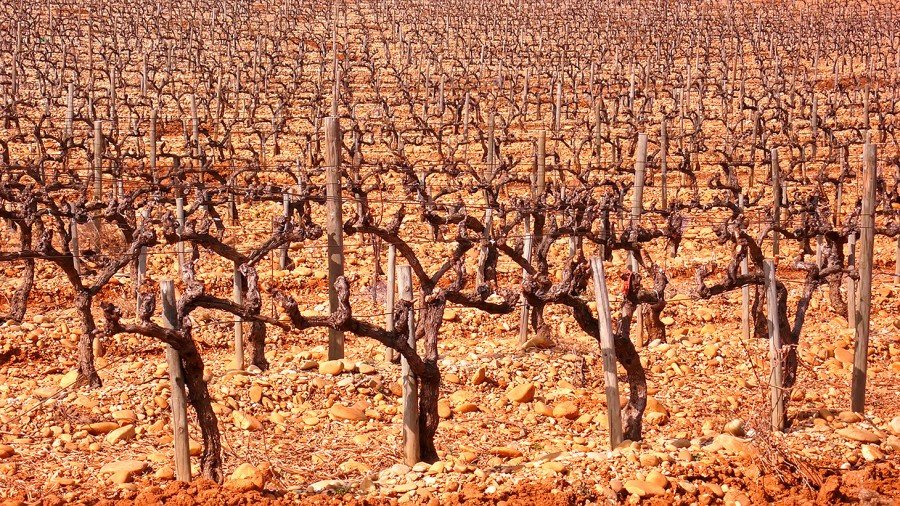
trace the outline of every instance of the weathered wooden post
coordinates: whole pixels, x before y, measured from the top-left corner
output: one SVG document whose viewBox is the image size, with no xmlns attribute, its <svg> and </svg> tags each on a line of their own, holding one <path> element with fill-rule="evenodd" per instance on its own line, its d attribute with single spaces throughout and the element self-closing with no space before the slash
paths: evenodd
<svg viewBox="0 0 900 506">
<path fill-rule="evenodd" d="M 661 187 L 661 205 L 662 209 L 668 209 L 667 184 L 667 158 L 668 146 L 667 123 L 666 119 L 664 116 L 661 121 L 660 136 L 660 165 Z"/>
<path fill-rule="evenodd" d="M 595 298 L 597 306 L 602 362 L 604 373 L 606 398 L 608 408 L 607 417 L 610 434 L 610 448 L 615 449 L 623 440 L 623 435 L 619 389 L 616 371 L 616 358 L 612 328 L 610 307 L 603 263 L 601 257 L 592 257 L 590 261 L 593 272 Z"/>
<path fill-rule="evenodd" d="M 394 312 L 396 285 L 396 246 L 389 243 L 387 256 L 386 279 L 385 307 L 386 321 L 386 331 L 391 332 L 395 329 Z M 389 362 L 395 362 L 398 356 L 396 350 L 387 346 L 385 348 L 385 360 Z"/>
<path fill-rule="evenodd" d="M 771 425 L 773 431 L 780 431 L 784 430 L 785 412 L 785 398 L 783 388 L 783 364 L 781 330 L 779 326 L 778 307 L 775 264 L 773 259 L 765 259 L 763 265 L 767 304 L 767 321 L 769 337 L 769 350 L 771 370 L 770 381 Z"/>
<path fill-rule="evenodd" d="M 170 380 L 170 403 L 172 411 L 172 423 L 175 451 L 175 472 L 177 480 L 191 482 L 191 474 L 185 386 L 181 361 L 179 354 L 173 347 L 166 345 L 166 356 Z M 164 279 L 160 284 L 164 328 L 173 329 L 178 328 L 173 281 Z"/>
<path fill-rule="evenodd" d="M 96 120 L 94 123 L 93 154 L 94 188 L 94 197 L 95 201 L 99 202 L 103 200 L 102 191 L 103 185 L 102 166 L 103 152 L 104 146 L 102 134 L 102 121 Z"/>
<path fill-rule="evenodd" d="M 750 335 L 750 302 L 749 285 L 743 285 L 741 289 L 742 297 L 742 317 L 741 321 L 742 335 L 745 341 L 749 339 Z M 749 272 L 749 264 L 747 256 L 750 252 L 747 252 L 741 262 L 740 271 L 742 275 L 747 275 Z M 739 200 L 738 205 L 742 212 L 743 212 L 745 205 L 745 196 L 742 192 L 739 196 Z"/>
<path fill-rule="evenodd" d="M 150 113 L 149 142 L 149 161 L 152 180 L 154 185 L 158 184 L 157 165 L 157 117 L 158 113 L 156 109 L 152 109 Z"/>
<path fill-rule="evenodd" d="M 647 144 L 648 142 L 646 133 L 639 133 L 635 158 L 635 175 L 634 194 L 631 212 L 630 227 L 635 231 L 640 225 L 640 218 L 642 210 L 642 200 L 643 196 L 644 180 L 647 158 Z M 643 313 L 639 310 L 635 314 L 636 334 L 635 344 L 637 348 L 642 348 L 644 339 L 643 324 Z M 638 273 L 639 267 L 638 259 L 634 253 L 630 251 L 629 256 L 630 267 L 633 272 Z"/>
<path fill-rule="evenodd" d="M 74 267 L 77 272 L 81 274 L 81 254 L 79 237 L 78 226 L 77 222 L 74 216 L 70 220 L 70 230 L 71 242 L 70 246 Z"/>
<path fill-rule="evenodd" d="M 406 358 L 401 357 L 403 428 L 403 434 L 404 454 L 407 465 L 413 466 L 419 461 L 420 453 L 419 439 L 418 382 L 416 377 L 413 373 Z M 410 266 L 400 266 L 397 270 L 398 286 L 401 300 L 412 303 L 413 299 L 412 278 L 412 270 Z M 415 333 L 415 320 L 414 313 L 411 309 L 408 315 L 408 343 L 412 349 L 416 350 Z"/>
<path fill-rule="evenodd" d="M 337 279 L 344 275 L 343 239 L 342 226 L 341 160 L 341 133 L 338 118 L 333 116 L 324 119 L 324 124 L 326 147 L 325 153 L 326 175 L 327 243 L 329 291 L 329 309 L 331 314 L 337 310 L 339 302 L 335 286 Z M 334 360 L 344 358 L 344 331 L 329 329 L 328 360 Z"/>
<path fill-rule="evenodd" d="M 780 213 L 782 198 L 780 170 L 778 156 L 777 148 L 771 148 L 770 152 L 771 162 L 771 171 L 773 199 L 773 227 L 777 228 L 773 232 L 773 239 L 772 248 L 774 261 L 777 265 L 779 252 L 779 239 L 780 235 L 777 229 L 780 225 Z"/>
<path fill-rule="evenodd" d="M 279 265 L 281 270 L 287 269 L 289 262 L 289 251 L 290 243 L 286 242 L 280 249 Z M 286 220 L 289 221 L 291 217 L 290 206 L 290 196 L 289 192 L 285 192 L 283 196 L 282 203 L 283 214 Z"/>
<path fill-rule="evenodd" d="M 523 344 L 527 341 L 529 312 L 530 308 L 523 294 L 520 298 L 521 309 L 520 307 L 520 320 L 519 345 Z M 532 255 L 532 242 L 531 217 L 527 215 L 524 218 L 523 254 L 525 261 L 530 263 Z M 528 272 L 523 268 L 522 275 L 524 279 Z"/>
<path fill-rule="evenodd" d="M 146 246 L 142 246 L 140 250 L 137 263 L 136 276 L 135 283 L 134 283 L 136 302 L 136 316 L 139 315 L 140 309 L 140 287 L 146 277 L 147 263 L 147 258 L 148 250 Z M 145 207 L 141 213 L 141 221 L 144 225 L 149 219 L 150 213 L 149 209 Z"/>
<path fill-rule="evenodd" d="M 234 357 L 232 365 L 232 369 L 237 370 L 244 370 L 244 353 L 243 330 L 243 321 L 241 317 L 235 316 L 233 329 L 234 333 Z M 243 305 L 243 295 L 245 280 L 239 269 L 239 265 L 235 264 L 233 267 L 233 302 L 238 305 Z"/>
<path fill-rule="evenodd" d="M 846 283 L 847 297 L 847 312 L 848 328 L 855 329 L 857 318 L 857 293 L 856 280 L 848 274 Z M 851 233 L 848 238 L 848 249 L 847 262 L 848 268 L 856 269 L 856 233 Z"/>
<path fill-rule="evenodd" d="M 180 239 L 176 245 L 177 257 L 179 264 L 179 271 L 180 275 L 183 275 L 186 260 L 185 245 L 181 238 L 184 232 L 185 222 L 184 197 L 176 197 L 176 218 L 178 223 L 178 227 L 177 231 Z"/>
<path fill-rule="evenodd" d="M 856 336 L 853 371 L 852 375 L 851 406 L 852 411 L 862 413 L 864 410 L 867 375 L 867 361 L 870 324 L 872 276 L 874 245 L 874 215 L 877 163 L 876 146 L 868 142 L 864 147 L 863 198 L 860 220 L 861 242 L 859 264 L 859 312 L 856 318 Z"/>
</svg>

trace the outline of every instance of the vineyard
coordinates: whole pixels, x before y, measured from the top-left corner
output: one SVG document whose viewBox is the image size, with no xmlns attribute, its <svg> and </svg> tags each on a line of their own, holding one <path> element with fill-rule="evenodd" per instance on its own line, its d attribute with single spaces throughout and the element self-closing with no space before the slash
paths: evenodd
<svg viewBox="0 0 900 506">
<path fill-rule="evenodd" d="M 4 504 L 104 503 L 337 504 L 829 503 L 890 504 L 900 498 L 900 22 L 893 1 L 752 0 L 588 1 L 369 0 L 328 2 L 208 0 L 135 2 L 50 0 L 0 4 L 0 501 Z"/>
</svg>

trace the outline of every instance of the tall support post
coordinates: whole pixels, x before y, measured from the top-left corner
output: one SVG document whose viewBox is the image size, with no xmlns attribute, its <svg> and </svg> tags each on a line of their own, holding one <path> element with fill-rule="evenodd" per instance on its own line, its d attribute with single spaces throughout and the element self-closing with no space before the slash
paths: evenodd
<svg viewBox="0 0 900 506">
<path fill-rule="evenodd" d="M 388 247 L 387 258 L 386 287 L 385 302 L 386 330 L 391 333 L 395 328 L 394 314 L 393 314 L 395 302 L 396 282 L 396 246 L 391 243 Z M 395 362 L 398 357 L 397 351 L 390 347 L 385 346 L 385 360 L 389 362 Z"/>
<path fill-rule="evenodd" d="M 243 370 L 244 366 L 243 320 L 240 316 L 235 316 L 233 331 L 234 331 L 234 357 L 232 365 L 232 369 L 237 370 Z M 239 269 L 239 267 L 236 263 L 233 268 L 233 300 L 235 304 L 242 305 L 245 280 Z"/>
<path fill-rule="evenodd" d="M 166 356 L 170 380 L 172 423 L 175 451 L 175 471 L 176 479 L 187 482 L 191 482 L 191 473 L 189 449 L 189 441 L 185 387 L 182 365 L 179 354 L 173 347 L 166 345 Z M 163 328 L 174 329 L 178 327 L 173 280 L 163 280 L 160 284 L 161 297 L 163 309 Z"/>
<path fill-rule="evenodd" d="M 331 314 L 338 309 L 338 296 L 335 288 L 335 284 L 338 278 L 344 276 L 344 264 L 342 222 L 341 163 L 341 133 L 338 118 L 333 116 L 324 119 L 326 150 L 325 149 L 326 177 L 327 241 L 329 292 L 329 308 Z M 344 331 L 329 329 L 328 360 L 334 360 L 344 358 Z"/>
<path fill-rule="evenodd" d="M 667 124 L 665 116 L 661 121 L 660 136 L 660 165 L 661 187 L 661 205 L 662 209 L 668 209 L 667 170 L 668 143 Z"/>
<path fill-rule="evenodd" d="M 749 340 L 750 334 L 750 300 L 749 285 L 745 285 L 741 287 L 742 301 L 742 313 L 741 324 L 742 334 L 744 341 Z M 741 262 L 740 271 L 742 275 L 747 275 L 749 272 L 749 264 L 747 256 L 746 254 Z M 742 192 L 739 196 L 739 207 L 743 213 L 746 196 Z"/>
<path fill-rule="evenodd" d="M 290 244 L 286 243 L 280 248 L 279 264 L 281 270 L 287 269 L 289 264 L 289 250 Z M 291 217 L 290 208 L 290 194 L 286 192 L 283 196 L 282 205 L 283 216 L 289 221 Z"/>
<path fill-rule="evenodd" d="M 150 113 L 149 140 L 149 159 L 151 176 L 154 185 L 158 184 L 157 163 L 157 117 L 158 113 L 156 109 L 152 109 Z"/>
<path fill-rule="evenodd" d="M 178 229 L 179 241 L 176 245 L 177 258 L 179 263 L 179 273 L 183 275 L 186 259 L 185 245 L 181 238 L 181 237 L 184 232 L 185 222 L 184 197 L 176 197 L 176 217 L 178 224 Z"/>
<path fill-rule="evenodd" d="M 140 287 L 146 277 L 147 265 L 147 258 L 148 250 L 146 246 L 143 246 L 140 251 L 137 262 L 136 277 L 134 285 L 135 290 L 136 310 L 136 316 L 138 316 L 140 309 Z M 141 218 L 142 224 L 147 222 L 149 219 L 150 213 L 149 209 L 145 207 L 141 212 Z"/>
<path fill-rule="evenodd" d="M 68 147 L 73 137 L 74 102 L 74 83 L 69 82 L 68 85 L 66 104 L 65 134 L 66 146 Z"/>
<path fill-rule="evenodd" d="M 848 324 L 848 328 L 855 329 L 857 318 L 857 290 L 856 281 L 852 276 L 848 275 L 846 279 L 847 316 Z M 856 234 L 850 233 L 848 240 L 848 245 L 847 264 L 849 269 L 856 269 Z"/>
<path fill-rule="evenodd" d="M 81 273 L 81 255 L 78 225 L 76 220 L 73 216 L 70 221 L 70 230 L 71 242 L 70 246 L 74 267 L 77 272 Z"/>
<path fill-rule="evenodd" d="M 778 153 L 776 148 L 772 148 L 770 152 L 771 160 L 771 165 L 773 200 L 773 227 L 780 227 L 780 216 L 782 199 L 782 195 L 780 169 L 778 157 Z M 774 260 L 777 265 L 779 253 L 779 241 L 780 235 L 777 230 L 773 230 L 773 235 L 772 252 Z"/>
<path fill-rule="evenodd" d="M 103 152 L 102 121 L 94 120 L 93 153 L 94 190 L 94 200 L 99 202 L 103 200 L 102 192 L 103 184 L 102 166 Z"/>
<path fill-rule="evenodd" d="M 603 369 L 604 373 L 606 397 L 608 409 L 607 418 L 610 434 L 610 448 L 615 449 L 623 440 L 623 433 L 619 390 L 616 369 L 616 360 L 609 299 L 606 283 L 603 263 L 601 257 L 592 257 L 590 261 L 593 273 L 595 298 L 598 312 L 598 320 Z"/>
<path fill-rule="evenodd" d="M 860 413 L 864 411 L 867 369 L 868 346 L 870 329 L 871 296 L 874 243 L 874 213 L 877 166 L 876 149 L 874 144 L 868 142 L 864 149 L 863 198 L 860 225 L 861 242 L 859 264 L 859 310 L 856 319 L 856 337 L 851 389 L 851 410 Z"/>
<path fill-rule="evenodd" d="M 418 380 L 411 370 L 410 366 L 406 358 L 401 358 L 402 394 L 403 422 L 403 434 L 404 455 L 407 465 L 415 465 L 419 460 L 420 455 L 419 430 L 418 395 Z M 397 269 L 398 285 L 401 300 L 413 302 L 412 275 L 412 270 L 410 266 L 401 266 Z M 416 350 L 415 333 L 415 323 L 414 312 L 410 311 L 408 317 L 408 343 L 412 349 Z"/>
<path fill-rule="evenodd" d="M 530 308 L 523 294 L 520 301 L 521 306 L 520 311 L 520 320 L 519 345 L 526 343 L 528 332 L 528 321 Z M 523 256 L 526 262 L 530 263 L 532 254 L 532 243 L 531 216 L 525 215 L 524 220 Z M 523 281 L 528 272 L 523 267 Z"/>
<path fill-rule="evenodd" d="M 642 208 L 642 204 L 644 181 L 647 159 L 647 145 L 648 141 L 646 133 L 639 133 L 635 161 L 635 172 L 634 195 L 631 212 L 630 222 L 630 226 L 634 231 L 639 227 Z M 643 315 L 641 311 L 636 311 L 635 319 L 636 329 L 636 335 L 635 344 L 637 348 L 642 348 L 644 339 L 643 322 Z M 629 253 L 630 269 L 637 274 L 639 268 L 639 264 L 638 260 L 633 251 Z"/>
<path fill-rule="evenodd" d="M 779 324 L 775 264 L 773 259 L 765 259 L 763 266 L 767 305 L 767 321 L 769 337 L 769 350 L 771 370 L 770 381 L 771 425 L 773 431 L 783 431 L 785 419 L 785 399 L 783 387 L 783 364 L 781 330 Z"/>
</svg>

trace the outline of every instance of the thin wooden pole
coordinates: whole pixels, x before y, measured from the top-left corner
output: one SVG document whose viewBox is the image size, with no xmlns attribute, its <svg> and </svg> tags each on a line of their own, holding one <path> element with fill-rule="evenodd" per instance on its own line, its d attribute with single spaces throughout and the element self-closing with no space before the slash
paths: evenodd
<svg viewBox="0 0 900 506">
<path fill-rule="evenodd" d="M 742 335 L 745 341 L 749 339 L 750 335 L 750 302 L 749 285 L 745 285 L 741 287 L 742 297 L 742 319 L 741 321 Z M 749 264 L 747 256 L 748 252 L 741 261 L 740 271 L 742 275 L 747 275 L 749 272 Z M 739 196 L 739 207 L 743 213 L 743 211 L 745 204 L 745 196 L 742 192 Z"/>
<path fill-rule="evenodd" d="M 607 417 L 610 434 L 610 448 L 615 449 L 623 440 L 623 435 L 620 400 L 616 367 L 616 358 L 611 319 L 609 299 L 606 283 L 603 263 L 601 257 L 592 257 L 590 261 L 593 272 L 595 298 L 597 306 L 602 362 L 604 373 L 606 397 L 608 409 Z"/>
<path fill-rule="evenodd" d="M 103 148 L 102 125 L 102 121 L 96 120 L 94 123 L 94 139 L 93 146 L 94 150 L 93 157 L 94 181 L 94 199 L 99 202 L 103 200 L 102 192 L 103 184 L 102 168 Z"/>
<path fill-rule="evenodd" d="M 149 161 L 152 180 L 154 184 L 158 184 L 157 165 L 157 117 L 158 113 L 156 109 L 152 109 L 150 113 L 150 130 L 149 135 L 150 139 L 149 144 Z"/>
<path fill-rule="evenodd" d="M 871 297 L 874 244 L 874 214 L 877 162 L 875 145 L 868 142 L 864 149 L 865 157 L 865 165 L 863 175 L 863 198 L 860 222 L 861 246 L 860 250 L 859 313 L 856 319 L 856 338 L 851 393 L 851 410 L 860 413 L 864 411 L 867 370 L 868 347 L 870 328 Z"/>
<path fill-rule="evenodd" d="M 847 312 L 848 328 L 855 329 L 857 317 L 857 298 L 856 281 L 852 276 L 848 275 L 846 284 Z M 848 268 L 856 269 L 856 233 L 850 233 L 848 240 L 848 251 L 847 262 Z"/>
<path fill-rule="evenodd" d="M 175 472 L 177 480 L 191 482 L 191 474 L 185 385 L 181 360 L 178 352 L 173 347 L 166 345 L 166 356 L 170 380 L 172 419 L 172 423 L 175 451 Z M 173 281 L 165 280 L 160 282 L 160 287 L 163 310 L 163 327 L 171 329 L 178 328 Z"/>
<path fill-rule="evenodd" d="M 289 262 L 289 251 L 290 243 L 286 242 L 280 249 L 280 254 L 279 265 L 281 270 L 287 269 Z M 282 206 L 283 214 L 286 220 L 289 221 L 291 217 L 290 208 L 290 193 L 284 193 L 282 201 Z"/>
<path fill-rule="evenodd" d="M 234 360 L 233 365 L 235 370 L 243 370 L 244 364 L 243 320 L 239 316 L 235 316 L 234 327 Z M 244 278 L 239 269 L 239 267 L 236 263 L 233 268 L 233 299 L 235 304 L 239 305 L 243 305 L 243 286 L 245 282 Z"/>
<path fill-rule="evenodd" d="M 661 186 L 661 205 L 662 209 L 668 209 L 667 171 L 667 156 L 668 146 L 667 123 L 664 117 L 661 122 L 660 141 L 660 164 Z"/>
<path fill-rule="evenodd" d="M 771 370 L 770 383 L 771 425 L 773 431 L 782 431 L 784 427 L 784 417 L 783 366 L 781 330 L 779 326 L 775 263 L 773 259 L 766 259 L 763 264 L 763 268 L 767 302 L 767 321 L 769 337 L 769 350 Z"/>
<path fill-rule="evenodd" d="M 178 223 L 178 229 L 179 241 L 176 245 L 178 262 L 179 262 L 179 271 L 180 275 L 183 274 L 186 260 L 185 245 L 181 238 L 181 237 L 184 232 L 185 222 L 184 199 L 183 197 L 176 197 L 176 216 Z"/>
<path fill-rule="evenodd" d="M 326 143 L 325 160 L 326 165 L 327 235 L 328 268 L 329 288 L 329 303 L 330 313 L 334 313 L 338 308 L 338 296 L 335 288 L 335 284 L 338 278 L 344 276 L 344 266 L 342 220 L 341 169 L 341 133 L 338 118 L 332 116 L 324 119 L 325 139 Z M 328 359 L 333 360 L 344 358 L 344 331 L 329 329 Z"/>
<path fill-rule="evenodd" d="M 389 243 L 388 247 L 386 273 L 386 285 L 385 303 L 386 325 L 386 330 L 391 333 L 395 328 L 394 314 L 393 314 L 395 302 L 396 280 L 396 246 Z M 394 362 L 397 358 L 397 352 L 392 347 L 385 346 L 385 360 L 389 362 Z"/>
<path fill-rule="evenodd" d="M 81 262 L 80 256 L 81 254 L 79 237 L 78 226 L 76 219 L 73 216 L 70 221 L 71 249 L 71 253 L 73 257 L 73 262 L 76 272 L 81 273 Z"/>
<path fill-rule="evenodd" d="M 146 246 L 145 246 L 140 249 L 137 264 L 137 268 L 135 284 L 136 316 L 138 316 L 140 311 L 140 287 L 146 277 L 147 263 L 147 254 L 148 250 Z M 146 223 L 149 218 L 150 213 L 149 209 L 145 208 L 141 211 L 142 223 Z"/>
<path fill-rule="evenodd" d="M 403 433 L 404 455 L 406 463 L 411 466 L 416 464 L 420 459 L 418 397 L 418 382 L 406 359 L 401 357 L 403 420 Z M 413 299 L 412 280 L 412 270 L 410 266 L 400 266 L 397 271 L 398 286 L 401 299 L 411 303 Z M 414 313 L 411 309 L 408 318 L 408 343 L 412 349 L 416 350 L 415 333 L 415 322 Z"/>
<path fill-rule="evenodd" d="M 777 148 L 770 149 L 771 161 L 771 165 L 773 200 L 773 227 L 780 227 L 780 213 L 782 197 L 780 171 Z M 772 248 L 774 259 L 777 265 L 779 253 L 779 239 L 780 235 L 777 230 L 773 230 L 773 239 Z"/>
<path fill-rule="evenodd" d="M 635 230 L 639 227 L 642 208 L 644 181 L 647 159 L 647 145 L 648 141 L 646 133 L 639 133 L 638 138 L 637 149 L 635 157 L 635 172 L 634 195 L 632 204 L 630 224 L 631 228 Z M 643 324 L 643 317 L 642 312 L 638 309 L 635 316 L 636 332 L 635 344 L 637 348 L 642 348 L 644 339 Z M 638 259 L 633 251 L 629 253 L 630 267 L 633 272 L 638 273 L 639 265 Z"/>
<path fill-rule="evenodd" d="M 520 321 L 519 344 L 523 344 L 527 341 L 529 312 L 530 308 L 523 294 L 520 299 L 521 306 L 520 311 Z M 524 218 L 523 256 L 526 262 L 530 263 L 532 255 L 532 242 L 531 217 L 527 215 Z M 527 272 L 523 267 L 523 282 Z"/>
</svg>

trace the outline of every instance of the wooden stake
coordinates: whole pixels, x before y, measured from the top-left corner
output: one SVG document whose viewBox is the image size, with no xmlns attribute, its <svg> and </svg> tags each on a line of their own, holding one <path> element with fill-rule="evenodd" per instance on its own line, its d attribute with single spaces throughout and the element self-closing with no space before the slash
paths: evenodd
<svg viewBox="0 0 900 506">
<path fill-rule="evenodd" d="M 660 141 L 660 164 L 661 186 L 661 205 L 662 209 L 668 209 L 667 186 L 667 152 L 668 148 L 667 127 L 667 123 L 664 117 L 661 122 Z"/>
<path fill-rule="evenodd" d="M 386 330 L 390 332 L 394 331 L 395 325 L 393 312 L 395 303 L 396 279 L 396 247 L 392 244 L 388 245 L 386 280 L 385 308 L 386 318 Z M 389 362 L 394 362 L 397 358 L 398 354 L 392 347 L 385 346 L 385 360 Z"/>
<path fill-rule="evenodd" d="M 865 165 L 863 175 L 863 199 L 860 220 L 861 248 L 860 252 L 859 311 L 856 321 L 856 339 L 852 379 L 851 402 L 852 411 L 860 413 L 864 411 L 867 368 L 868 347 L 870 328 L 871 294 L 874 245 L 874 214 L 877 162 L 875 144 L 867 143 L 864 149 L 865 157 Z"/>
<path fill-rule="evenodd" d="M 191 474 L 185 385 L 181 360 L 178 352 L 170 346 L 166 346 L 166 356 L 169 372 L 171 396 L 170 401 L 172 412 L 172 423 L 175 451 L 175 470 L 176 478 L 181 481 L 191 482 Z M 160 282 L 161 299 L 163 308 L 163 327 L 171 329 L 178 328 L 173 281 L 165 280 Z"/>
<path fill-rule="evenodd" d="M 103 200 L 102 191 L 102 165 L 103 149 L 102 126 L 102 121 L 96 120 L 94 123 L 94 141 L 93 145 L 94 149 L 93 158 L 94 180 L 94 197 L 95 201 L 99 202 Z"/>
<path fill-rule="evenodd" d="M 523 294 L 520 298 L 521 307 L 520 310 L 520 321 L 519 344 L 523 344 L 527 341 L 529 312 L 530 308 Z M 532 254 L 532 242 L 531 217 L 526 215 L 524 219 L 523 255 L 526 262 L 530 263 Z M 527 272 L 523 267 L 523 282 Z"/>
<path fill-rule="evenodd" d="M 637 149 L 635 157 L 635 173 L 634 196 L 632 205 L 630 225 L 633 229 L 637 229 L 640 224 L 640 217 L 642 210 L 642 200 L 643 196 L 644 180 L 647 158 L 647 135 L 639 132 L 638 137 Z M 642 313 L 639 309 L 635 315 L 636 332 L 635 344 L 638 349 L 642 348 L 644 339 L 643 324 L 643 317 Z M 639 267 L 638 259 L 633 252 L 629 252 L 629 257 L 631 270 L 635 273 L 638 273 Z"/>
<path fill-rule="evenodd" d="M 181 238 L 181 237 L 184 232 L 185 222 L 184 199 L 183 197 L 176 197 L 176 216 L 178 223 L 178 229 L 179 241 L 176 245 L 177 256 L 179 264 L 179 273 L 183 275 L 185 263 L 186 262 L 185 245 Z"/>
<path fill-rule="evenodd" d="M 232 365 L 235 370 L 244 370 L 244 350 L 243 333 L 242 318 L 235 315 L 234 328 L 234 361 Z M 245 280 L 239 269 L 239 266 L 235 263 L 233 270 L 233 299 L 235 304 L 239 305 L 243 305 L 243 295 Z"/>
<path fill-rule="evenodd" d="M 616 358 L 611 319 L 609 299 L 606 283 L 603 263 L 601 257 L 592 257 L 590 261 L 593 272 L 595 298 L 597 306 L 602 362 L 604 372 L 606 396 L 608 409 L 607 417 L 610 434 L 610 448 L 615 449 L 623 440 L 623 435 L 619 389 L 616 371 Z"/>
<path fill-rule="evenodd" d="M 769 337 L 769 350 L 771 370 L 770 383 L 771 425 L 773 431 L 783 431 L 785 414 L 784 407 L 782 342 L 779 325 L 775 264 L 773 259 L 765 259 L 763 265 L 767 304 L 767 321 Z"/>
<path fill-rule="evenodd" d="M 325 138 L 326 144 L 325 158 L 326 168 L 327 232 L 328 271 L 329 283 L 329 302 L 330 314 L 338 309 L 338 297 L 335 288 L 335 284 L 338 278 L 344 275 L 344 265 L 342 223 L 341 162 L 341 133 L 338 118 L 332 116 L 324 119 Z M 329 329 L 328 360 L 334 360 L 344 358 L 344 331 Z"/>
<path fill-rule="evenodd" d="M 857 312 L 856 311 L 857 305 L 856 280 L 848 274 L 846 287 L 848 328 L 856 329 Z M 847 262 L 848 268 L 856 268 L 856 233 L 851 233 L 848 239 L 848 249 Z"/>
<path fill-rule="evenodd" d="M 773 227 L 780 227 L 780 211 L 782 198 L 781 191 L 780 171 L 777 148 L 770 149 L 771 161 L 772 184 L 773 198 Z M 777 265 L 779 251 L 779 239 L 780 235 L 777 230 L 773 230 L 773 256 Z"/>
<path fill-rule="evenodd" d="M 418 463 L 420 455 L 419 448 L 418 380 L 412 372 L 407 359 L 401 358 L 403 421 L 403 433 L 404 455 L 406 463 L 411 466 Z M 398 279 L 398 286 L 401 299 L 409 302 L 413 301 L 412 278 L 412 270 L 410 266 L 400 266 L 397 271 Z M 409 331 L 408 338 L 408 343 L 412 349 L 416 350 L 415 333 L 415 323 L 414 312 L 410 310 L 408 324 Z"/>
<path fill-rule="evenodd" d="M 290 243 L 285 243 L 280 250 L 280 257 L 279 264 L 281 270 L 287 269 L 289 262 L 289 251 Z M 282 206 L 285 219 L 289 221 L 291 217 L 290 210 L 290 194 L 286 192 L 283 196 Z"/>
<path fill-rule="evenodd" d="M 749 285 L 745 285 L 741 287 L 742 297 L 742 322 L 741 324 L 743 340 L 748 340 L 750 336 L 750 308 Z M 740 271 L 742 275 L 747 275 L 749 272 L 749 263 L 746 254 L 741 263 Z M 745 204 L 745 196 L 742 192 L 739 196 L 739 208 L 743 211 Z"/>
<path fill-rule="evenodd" d="M 149 159 L 151 175 L 154 185 L 158 183 L 157 166 L 157 109 L 152 109 L 150 113 L 149 150 Z"/>
</svg>

